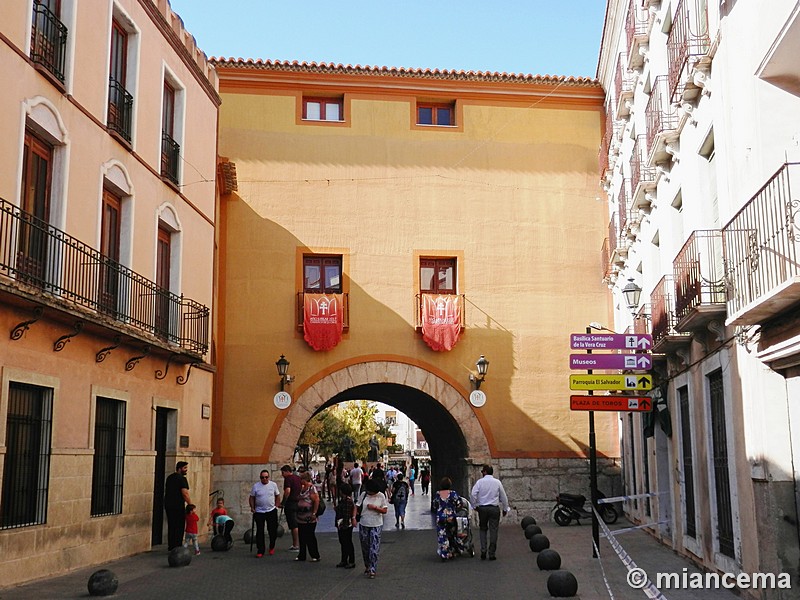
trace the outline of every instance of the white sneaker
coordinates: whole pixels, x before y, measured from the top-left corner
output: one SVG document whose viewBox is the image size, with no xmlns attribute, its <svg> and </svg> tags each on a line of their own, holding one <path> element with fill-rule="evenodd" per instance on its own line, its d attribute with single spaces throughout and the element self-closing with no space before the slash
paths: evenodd
<svg viewBox="0 0 800 600">
<path fill-rule="evenodd" d="M 292 545 L 289 549 L 290 552 L 293 552 L 298 553 L 299 551 L 299 547 L 293 546 Z"/>
</svg>

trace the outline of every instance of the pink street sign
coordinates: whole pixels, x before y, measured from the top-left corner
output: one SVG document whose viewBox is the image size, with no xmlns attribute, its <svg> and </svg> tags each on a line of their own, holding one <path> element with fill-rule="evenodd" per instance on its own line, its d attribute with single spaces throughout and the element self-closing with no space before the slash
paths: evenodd
<svg viewBox="0 0 800 600">
<path fill-rule="evenodd" d="M 570 369 L 577 370 L 599 369 L 604 370 L 640 370 L 644 371 L 652 369 L 652 357 L 648 354 L 570 354 Z"/>
<path fill-rule="evenodd" d="M 648 334 L 581 334 L 573 333 L 570 337 L 571 349 L 582 349 L 586 350 L 603 349 L 610 349 L 649 350 L 652 346 L 652 336 Z"/>
</svg>

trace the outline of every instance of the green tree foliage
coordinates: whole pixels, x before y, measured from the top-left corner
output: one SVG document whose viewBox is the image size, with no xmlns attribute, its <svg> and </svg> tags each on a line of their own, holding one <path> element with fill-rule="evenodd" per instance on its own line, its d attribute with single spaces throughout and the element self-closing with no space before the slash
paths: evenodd
<svg viewBox="0 0 800 600">
<path fill-rule="evenodd" d="M 352 451 L 356 460 L 363 461 L 369 449 L 369 440 L 373 434 L 379 435 L 379 441 L 383 440 L 381 446 L 385 447 L 384 425 L 380 430 L 376 420 L 377 408 L 374 403 L 364 400 L 346 402 L 320 412 L 308 421 L 300 437 L 299 444 L 309 444 L 317 455 L 329 458 L 335 455 L 344 456 L 347 450 L 347 441 L 352 440 Z"/>
</svg>

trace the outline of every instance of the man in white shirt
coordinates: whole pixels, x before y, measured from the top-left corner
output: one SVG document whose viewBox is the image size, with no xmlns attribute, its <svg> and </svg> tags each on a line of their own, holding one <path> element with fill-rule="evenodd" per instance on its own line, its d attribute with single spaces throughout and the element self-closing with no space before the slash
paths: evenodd
<svg viewBox="0 0 800 600">
<path fill-rule="evenodd" d="M 507 515 L 509 508 L 508 499 L 502 483 L 493 477 L 493 466 L 484 463 L 481 470 L 482 478 L 477 481 L 473 487 L 470 498 L 472 505 L 478 513 L 479 521 L 481 552 L 481 560 L 486 560 L 488 551 L 489 560 L 496 560 L 496 550 L 499 524 L 501 512 L 503 516 Z M 488 532 L 488 547 L 487 544 L 487 530 Z"/>
<path fill-rule="evenodd" d="M 276 483 L 270 480 L 269 470 L 262 470 L 260 474 L 260 481 L 253 485 L 249 498 L 249 503 L 256 527 L 257 558 L 262 558 L 266 549 L 264 530 L 265 522 L 267 527 L 269 538 L 269 555 L 274 555 L 277 536 L 278 516 L 277 510 L 280 506 L 280 491 Z"/>
<path fill-rule="evenodd" d="M 350 482 L 353 489 L 353 498 L 357 501 L 360 495 L 362 480 L 364 474 L 362 470 L 359 466 L 357 462 L 355 462 L 353 467 L 350 471 Z"/>
</svg>

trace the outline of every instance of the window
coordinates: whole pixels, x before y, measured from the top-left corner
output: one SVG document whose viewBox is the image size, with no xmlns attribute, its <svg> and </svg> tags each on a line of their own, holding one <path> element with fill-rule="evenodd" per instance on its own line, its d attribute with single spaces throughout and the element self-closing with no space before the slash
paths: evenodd
<svg viewBox="0 0 800 600">
<path fill-rule="evenodd" d="M 132 138 L 132 121 L 133 97 L 127 90 L 128 33 L 115 18 L 112 22 L 110 57 L 109 84 L 109 94 L 107 124 L 109 129 L 117 133 L 126 141 L 130 143 Z"/>
<path fill-rule="evenodd" d="M 122 513 L 123 474 L 125 447 L 125 403 L 121 401 L 98 397 L 96 403 L 94 434 L 94 447 L 91 506 L 91 516 L 97 516 Z"/>
<path fill-rule="evenodd" d="M 67 29 L 61 21 L 61 0 L 34 0 L 33 9 L 30 56 L 33 63 L 41 67 L 61 83 L 65 83 L 65 59 L 66 55 Z"/>
<path fill-rule="evenodd" d="M 420 290 L 422 293 L 443 294 L 456 294 L 456 258 L 440 258 L 434 259 L 424 258 L 420 260 Z"/>
<path fill-rule="evenodd" d="M 156 330 L 156 335 L 162 338 L 167 338 L 169 334 L 170 324 L 170 291 L 171 271 L 171 233 L 164 225 L 159 224 L 158 232 L 157 247 L 156 283 L 157 287 L 155 324 Z"/>
<path fill-rule="evenodd" d="M 341 98 L 303 98 L 303 119 L 307 120 L 326 121 L 343 121 L 343 102 Z"/>
<path fill-rule="evenodd" d="M 303 261 L 303 284 L 305 293 L 342 293 L 342 258 L 339 256 L 330 256 L 326 257 L 314 256 L 304 256 Z"/>
<path fill-rule="evenodd" d="M 684 492 L 683 496 L 685 521 L 685 532 L 688 537 L 696 538 L 696 514 L 694 486 L 693 453 L 691 435 L 692 435 L 688 389 L 687 385 L 677 389 L 681 428 L 681 442 L 683 469 L 683 482 Z"/>
<path fill-rule="evenodd" d="M 52 405 L 52 389 L 26 384 L 11 382 L 8 391 L 8 408 L 5 445 L 6 449 L 3 474 L 2 501 L 0 505 L 0 528 L 13 528 L 46 523 L 51 445 Z"/>
<path fill-rule="evenodd" d="M 727 422 L 724 393 L 722 371 L 716 370 L 708 375 L 712 434 L 711 438 L 713 474 L 716 497 L 717 534 L 720 553 L 735 559 L 732 505 L 727 440 Z"/>
<path fill-rule="evenodd" d="M 23 211 L 19 247 L 17 255 L 17 270 L 18 278 L 35 285 L 42 285 L 45 279 L 48 245 L 47 236 L 50 210 L 53 152 L 53 147 L 42 139 L 36 136 L 31 130 L 27 130 L 25 136 L 23 162 L 21 207 Z"/>
<path fill-rule="evenodd" d="M 449 126 L 455 126 L 453 105 L 433 104 L 417 104 L 417 124 L 422 125 Z"/>
<path fill-rule="evenodd" d="M 119 283 L 120 235 L 121 211 L 121 199 L 107 188 L 103 193 L 103 204 L 101 244 L 102 263 L 100 273 L 100 288 L 99 306 L 101 310 L 112 315 L 116 314 Z"/>
<path fill-rule="evenodd" d="M 161 175 L 175 185 L 179 185 L 179 162 L 180 146 L 175 140 L 175 116 L 176 90 L 169 82 L 164 81 L 163 97 L 162 102 L 162 136 L 161 159 Z"/>
</svg>

